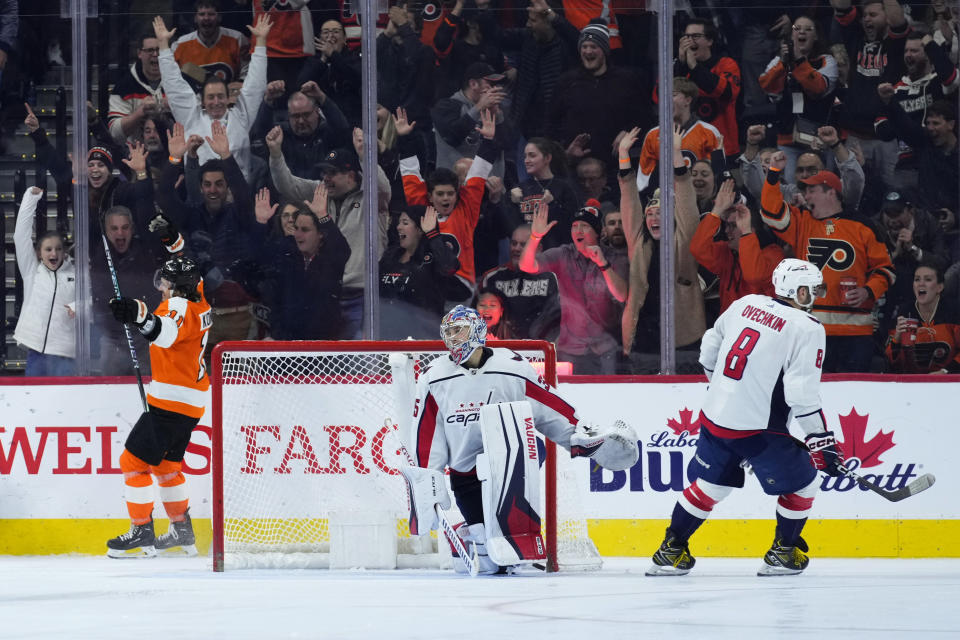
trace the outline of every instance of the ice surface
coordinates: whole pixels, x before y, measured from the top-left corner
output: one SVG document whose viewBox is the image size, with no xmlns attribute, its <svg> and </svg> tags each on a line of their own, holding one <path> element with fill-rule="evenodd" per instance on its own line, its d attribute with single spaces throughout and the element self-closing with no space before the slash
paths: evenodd
<svg viewBox="0 0 960 640">
<path fill-rule="evenodd" d="M 871 638 L 960 637 L 960 625 L 954 608 L 960 600 L 960 559 L 814 559 L 803 576 L 756 578 L 759 559 L 700 558 L 694 572 L 685 577 L 645 578 L 646 559 L 608 559 L 602 572 L 579 574 L 531 574 L 470 579 L 440 570 L 374 571 L 282 571 L 248 570 L 213 574 L 207 558 L 168 558 L 112 560 L 106 557 L 0 557 L 0 638 L 22 639 L 199 638 L 314 638 L 359 639 L 532 638 L 605 640 L 619 638 L 755 638 L 814 637 Z"/>
</svg>

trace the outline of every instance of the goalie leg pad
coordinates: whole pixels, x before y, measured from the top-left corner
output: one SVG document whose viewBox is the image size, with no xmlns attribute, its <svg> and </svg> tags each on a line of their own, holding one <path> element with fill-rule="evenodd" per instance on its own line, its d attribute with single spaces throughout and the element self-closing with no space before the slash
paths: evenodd
<svg viewBox="0 0 960 640">
<path fill-rule="evenodd" d="M 481 485 L 487 551 L 491 559 L 500 566 L 531 564 L 545 559 L 545 546 L 541 535 L 540 496 L 540 480 L 536 432 L 530 404 L 525 401 L 488 405 L 480 409 L 480 421 L 484 452 L 477 457 L 476 466 Z"/>
<path fill-rule="evenodd" d="M 617 420 L 610 428 L 605 430 L 580 424 L 570 439 L 570 451 L 572 457 L 590 457 L 602 467 L 609 470 L 616 471 L 630 469 L 639 459 L 638 438 L 634 429 L 622 420 Z"/>
<path fill-rule="evenodd" d="M 452 506 L 443 473 L 432 469 L 409 466 L 399 468 L 407 484 L 410 500 L 410 514 L 409 523 L 411 535 L 421 535 L 435 529 L 439 526 L 438 518 L 433 506 L 439 504 L 445 511 Z"/>
</svg>

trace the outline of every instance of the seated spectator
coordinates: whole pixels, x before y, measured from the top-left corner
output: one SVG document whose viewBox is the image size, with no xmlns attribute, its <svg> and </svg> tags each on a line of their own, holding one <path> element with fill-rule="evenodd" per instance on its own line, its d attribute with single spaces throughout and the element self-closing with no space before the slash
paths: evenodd
<svg viewBox="0 0 960 640">
<path fill-rule="evenodd" d="M 614 148 L 614 141 L 620 133 L 637 124 L 648 128 L 654 121 L 649 98 L 651 87 L 650 82 L 633 70 L 612 65 L 610 61 L 610 38 L 609 29 L 602 19 L 597 18 L 582 28 L 578 42 L 580 64 L 563 74 L 557 81 L 562 90 L 555 91 L 546 113 L 548 134 L 551 138 L 558 141 L 565 150 L 570 146 L 571 157 L 590 155 L 603 159 L 609 158 Z"/>
<path fill-rule="evenodd" d="M 267 263 L 275 266 L 276 274 L 270 297 L 270 337 L 279 340 L 336 340 L 341 334 L 340 296 L 344 271 L 351 250 L 343 234 L 328 213 L 326 185 L 318 183 L 312 200 L 307 203 L 310 211 L 298 210 L 295 218 L 293 235 L 284 237 L 273 249 L 274 256 Z M 276 210 L 276 205 L 271 207 L 265 192 L 257 198 L 258 220 L 268 219 Z"/>
<path fill-rule="evenodd" d="M 885 93 L 881 93 L 881 100 L 886 101 L 886 112 L 896 131 L 898 138 L 910 146 L 915 157 L 918 171 L 918 182 L 922 205 L 929 210 L 945 208 L 955 211 L 960 207 L 956 186 L 960 177 L 958 170 L 958 151 L 954 105 L 945 100 L 935 102 L 927 109 L 925 122 L 922 127 Z"/>
<path fill-rule="evenodd" d="M 873 353 L 873 307 L 893 283 L 895 274 L 888 251 L 878 232 L 868 219 L 858 216 L 845 207 L 841 196 L 842 186 L 836 174 L 824 170 L 802 181 L 804 208 L 785 203 L 779 183 L 785 160 L 779 152 L 767 174 L 762 193 L 761 211 L 764 222 L 771 227 L 775 234 L 792 248 L 797 258 L 812 262 L 821 270 L 828 293 L 815 301 L 811 313 L 824 324 L 826 332 L 826 352 L 823 364 L 823 372 L 866 372 L 870 370 Z"/>
<path fill-rule="evenodd" d="M 747 294 L 774 295 L 772 276 L 774 269 L 784 258 L 783 250 L 779 247 L 760 220 L 759 213 L 753 211 L 736 191 L 734 180 L 727 179 L 720 188 L 712 210 L 702 218 L 690 243 L 690 251 L 700 264 L 719 277 L 720 313 L 724 312 L 734 301 Z M 724 231 L 718 239 L 721 226 Z"/>
<path fill-rule="evenodd" d="M 739 132 L 736 113 L 736 105 L 740 90 L 740 69 L 736 61 L 727 56 L 722 56 L 714 50 L 717 35 L 715 26 L 710 20 L 694 19 L 687 23 L 678 45 L 678 54 L 674 66 L 674 76 L 691 79 L 698 88 L 698 102 L 697 115 L 699 119 L 711 125 L 721 134 L 724 154 L 726 158 L 733 158 L 739 151 Z"/>
<path fill-rule="evenodd" d="M 506 305 L 502 294 L 495 290 L 481 290 L 476 306 L 478 314 L 486 321 L 488 339 L 501 340 L 518 339 L 510 330 L 510 326 L 506 319 Z"/>
<path fill-rule="evenodd" d="M 93 370 L 99 375 L 108 376 L 134 375 L 134 369 L 125 333 L 122 325 L 114 321 L 108 305 L 109 301 L 116 296 L 103 242 L 99 241 L 90 246 L 90 281 L 92 300 L 93 323 L 91 327 L 91 357 Z M 166 253 L 158 251 L 153 238 L 140 238 L 134 234 L 135 228 L 132 212 L 125 206 L 117 205 L 109 208 L 104 214 L 104 235 L 108 244 L 114 270 L 125 291 L 133 291 L 153 310 L 161 301 L 161 295 L 154 285 L 154 275 L 157 270 L 159 256 Z M 149 343 L 135 338 L 133 342 L 142 375 L 150 376 Z"/>
<path fill-rule="evenodd" d="M 147 117 L 156 117 L 169 112 L 161 84 L 161 72 L 158 62 L 159 44 L 153 33 L 142 35 L 139 41 L 137 59 L 115 85 L 109 99 L 108 127 L 116 144 L 123 144 L 127 138 L 136 135 L 141 129 L 143 120 Z"/>
<path fill-rule="evenodd" d="M 951 62 L 945 50 L 933 40 L 931 36 L 920 31 L 911 31 L 907 36 L 903 55 L 906 73 L 896 84 L 882 83 L 876 87 L 882 102 L 889 100 L 896 103 L 919 126 L 924 126 L 928 107 L 937 101 L 953 96 L 960 85 L 960 74 L 955 64 Z M 913 151 L 905 141 L 900 141 L 899 156 L 895 170 L 896 188 L 916 188 L 918 184 L 918 169 Z M 877 136 L 882 140 L 892 140 L 898 137 L 894 124 L 888 119 L 885 110 L 878 114 L 874 124 Z"/>
<path fill-rule="evenodd" d="M 522 252 L 519 265 L 522 270 L 528 273 L 552 271 L 558 279 L 562 322 L 557 343 L 559 360 L 572 362 L 575 375 L 614 374 L 617 345 L 615 334 L 621 303 L 627 299 L 627 263 L 612 263 L 599 242 L 602 216 L 596 207 L 585 207 L 578 212 L 569 230 L 572 242 L 537 253 L 541 241 L 547 233 L 558 222 L 549 220 L 549 211 L 546 202 L 540 201 L 535 212 L 530 237 Z"/>
<path fill-rule="evenodd" d="M 511 200 L 518 208 L 518 218 L 528 224 L 532 222 L 533 215 L 542 200 L 548 205 L 549 220 L 557 222 L 557 229 L 550 231 L 542 241 L 544 248 L 553 248 L 564 244 L 566 235 L 560 229 L 566 229 L 579 208 L 578 197 L 573 186 L 565 177 L 566 162 L 563 150 L 555 141 L 544 138 L 531 138 L 526 145 L 524 153 L 524 165 L 527 178 L 511 190 Z"/>
<path fill-rule="evenodd" d="M 576 178 L 579 189 L 579 202 L 585 202 L 589 199 L 594 199 L 602 203 L 619 200 L 619 195 L 608 185 L 606 164 L 598 158 L 587 156 L 580 160 L 576 166 Z"/>
<path fill-rule="evenodd" d="M 914 269 L 913 284 L 914 298 L 899 306 L 895 313 L 896 325 L 890 332 L 885 352 L 892 370 L 897 373 L 960 373 L 960 313 L 955 302 L 942 297 L 944 286 L 944 273 L 941 263 L 937 260 L 927 258 Z"/>
<path fill-rule="evenodd" d="M 316 51 L 314 56 L 305 62 L 298 77 L 296 86 L 302 86 L 309 82 L 315 82 L 323 93 L 339 106 L 351 126 L 360 126 L 362 116 L 361 105 L 362 83 L 361 63 L 359 50 L 355 51 L 346 46 L 346 34 L 343 26 L 338 20 L 328 20 L 322 24 L 320 37 L 314 40 Z"/>
<path fill-rule="evenodd" d="M 787 159 L 784 177 L 787 182 L 793 182 L 795 165 L 799 154 L 814 145 L 817 138 L 817 130 L 827 124 L 838 74 L 836 63 L 832 56 L 826 53 L 826 43 L 816 22 L 811 17 L 799 16 L 793 23 L 790 37 L 780 44 L 780 55 L 773 59 L 759 79 L 760 85 L 777 107 L 777 142 Z"/>
<path fill-rule="evenodd" d="M 699 119 L 693 109 L 693 105 L 699 90 L 693 82 L 685 78 L 674 78 L 673 102 L 674 106 L 674 127 L 679 127 L 682 134 L 682 150 L 689 152 L 695 160 L 710 160 L 715 174 L 721 173 L 724 168 L 723 136 L 718 129 L 706 122 Z M 660 176 L 656 172 L 660 149 L 660 126 L 651 129 L 644 138 L 639 159 L 639 167 L 636 187 L 641 192 L 645 191 L 649 185 L 657 182 Z"/>
<path fill-rule="evenodd" d="M 462 158 L 474 158 L 482 139 L 478 132 L 481 125 L 481 113 L 489 109 L 496 119 L 498 146 L 502 149 L 513 139 L 512 127 L 504 126 L 504 113 L 500 106 L 506 96 L 506 90 L 503 84 L 505 76 L 498 74 L 488 63 L 476 62 L 465 69 L 463 83 L 460 90 L 448 97 L 439 99 L 430 111 L 434 127 L 437 153 L 435 166 L 452 170 L 456 162 Z M 504 159 L 502 150 L 493 164 L 491 175 L 502 178 L 504 174 Z"/>
<path fill-rule="evenodd" d="M 865 178 L 863 168 L 857 158 L 839 138 L 836 128 L 828 125 L 817 130 L 818 146 L 830 150 L 834 155 L 843 189 L 842 198 L 850 210 L 857 210 L 864 190 Z M 802 206 L 802 181 L 824 170 L 826 165 L 822 151 L 811 149 L 800 154 L 797 158 L 795 168 L 795 182 L 781 182 L 781 188 L 785 201 L 798 206 Z M 763 166 L 763 158 L 756 154 L 751 161 L 745 160 L 752 150 L 757 148 L 756 143 L 751 144 L 751 139 L 756 139 L 757 130 L 750 126 L 747 135 L 747 149 L 741 157 L 741 168 L 744 184 L 755 199 L 760 197 L 770 164 Z M 787 155 L 778 149 L 771 157 L 771 161 L 776 158 L 788 163 Z"/>
<path fill-rule="evenodd" d="M 391 192 L 388 180 L 380 167 L 374 180 L 363 180 L 357 156 L 352 149 L 341 148 L 331 151 L 321 164 L 323 183 L 328 190 L 327 210 L 346 239 L 351 251 L 343 276 L 343 287 L 340 298 L 342 317 L 341 339 L 360 339 L 363 327 L 364 290 L 366 279 L 365 255 L 367 246 L 364 215 L 362 205 L 365 190 L 369 189 L 370 197 L 376 194 L 378 210 L 378 245 L 376 249 L 378 260 L 387 243 L 387 228 L 389 224 L 388 204 L 390 200 Z M 271 176 L 282 198 L 291 202 L 301 202 L 312 196 L 319 182 L 293 176 L 282 155 L 283 130 L 275 126 L 265 138 L 270 155 Z"/>
<path fill-rule="evenodd" d="M 170 229 L 181 231 L 188 249 L 199 266 L 204 280 L 204 293 L 212 308 L 215 323 L 208 333 L 208 353 L 219 341 L 247 339 L 256 335 L 257 329 L 252 312 L 254 298 L 243 285 L 245 278 L 233 273 L 231 267 L 239 267 L 238 261 L 248 260 L 259 254 L 268 234 L 267 220 L 258 218 L 254 206 L 254 198 L 233 154 L 225 127 L 215 119 L 211 124 L 212 138 L 207 137 L 208 155 L 216 155 L 218 159 L 206 161 L 199 169 L 200 201 L 182 201 L 174 189 L 183 172 L 183 159 L 187 149 L 183 126 L 177 122 L 168 140 L 170 163 L 161 176 L 161 185 L 156 194 L 156 203 L 165 217 L 159 224 L 168 228 L 166 233 L 175 238 L 177 234 Z M 156 231 L 157 223 L 152 222 L 151 227 Z"/>
<path fill-rule="evenodd" d="M 717 177 L 714 171 L 714 167 L 712 162 L 704 159 L 695 161 L 690 169 L 691 181 L 697 200 L 697 211 L 701 213 L 710 211 L 714 205 L 714 199 L 717 193 L 718 185 Z"/>
<path fill-rule="evenodd" d="M 174 32 L 168 30 L 160 16 L 154 19 L 153 25 L 160 52 L 160 68 L 164 87 L 174 118 L 184 127 L 186 136 L 194 135 L 209 136 L 213 122 L 221 122 L 225 127 L 230 144 L 231 152 L 246 178 L 251 174 L 251 166 L 249 132 L 265 94 L 267 83 L 265 42 L 273 23 L 265 16 L 261 16 L 254 27 L 248 27 L 255 40 L 255 46 L 248 72 L 235 107 L 228 108 L 227 83 L 218 77 L 209 77 L 203 84 L 200 104 L 190 86 L 183 78 L 168 45 Z M 213 158 L 213 151 L 207 147 L 201 147 L 199 151 L 201 164 Z"/>
<path fill-rule="evenodd" d="M 379 339 L 399 340 L 411 337 L 419 339 L 434 339 L 437 325 L 443 314 L 444 292 L 447 288 L 445 281 L 454 276 L 459 265 L 453 249 L 439 231 L 437 211 L 433 206 L 411 206 L 399 215 L 397 225 L 398 243 L 387 247 L 379 263 L 381 308 Z"/>
<path fill-rule="evenodd" d="M 32 187 L 25 192 L 17 216 L 14 235 L 17 264 L 23 281 L 23 303 L 14 334 L 16 342 L 27 349 L 26 376 L 72 376 L 75 371 L 75 274 L 74 262 L 66 253 L 63 239 L 58 232 L 52 231 L 41 235 L 34 246 L 32 239 L 37 206 L 43 193 L 40 187 Z"/>
<path fill-rule="evenodd" d="M 522 224 L 514 229 L 510 239 L 510 261 L 483 274 L 481 285 L 483 290 L 497 290 L 502 294 L 506 317 L 501 321 L 507 324 L 512 335 L 521 339 L 556 339 L 560 321 L 559 286 L 556 275 L 548 270 L 533 274 L 524 272 L 519 265 L 521 254 L 530 237 L 530 225 Z"/>
<path fill-rule="evenodd" d="M 408 137 L 413 132 L 415 123 L 409 121 L 406 111 L 400 107 L 397 111 L 395 122 L 396 131 L 400 139 L 402 155 L 400 165 L 406 199 L 410 206 L 424 206 L 429 204 L 437 210 L 440 233 L 450 236 L 460 265 L 456 274 L 460 284 L 447 292 L 447 299 L 453 301 L 468 301 L 474 296 L 475 278 L 474 233 L 478 223 L 486 179 L 498 152 L 494 142 L 496 127 L 493 113 L 487 110 L 482 113 L 482 126 L 479 130 L 482 140 L 462 187 L 455 173 L 447 169 L 436 169 L 425 182 L 420 173 L 420 162 Z"/>
<path fill-rule="evenodd" d="M 629 257 L 629 292 L 622 318 L 622 352 L 631 360 L 633 373 L 655 373 L 659 371 L 660 336 L 659 315 L 661 301 L 660 280 L 660 202 L 658 188 L 643 208 L 635 185 L 636 177 L 630 164 L 629 151 L 639 136 L 639 128 L 634 128 L 621 140 L 619 151 L 622 170 L 620 175 L 621 209 Z M 694 366 L 699 354 L 699 341 L 706 329 L 703 295 L 699 282 L 697 263 L 689 249 L 699 218 L 688 165 L 682 153 L 682 128 L 676 124 L 672 138 L 676 195 L 674 240 L 676 265 L 676 277 L 674 289 L 675 344 L 678 348 L 677 365 Z"/>
<path fill-rule="evenodd" d="M 214 76 L 222 80 L 228 85 L 235 80 L 245 79 L 249 57 L 249 41 L 245 35 L 237 31 L 221 26 L 221 21 L 216 2 L 212 0 L 200 0 L 195 7 L 194 23 L 197 27 L 196 31 L 184 34 L 171 45 L 174 58 L 181 68 L 188 63 L 201 67 L 207 76 Z"/>
</svg>

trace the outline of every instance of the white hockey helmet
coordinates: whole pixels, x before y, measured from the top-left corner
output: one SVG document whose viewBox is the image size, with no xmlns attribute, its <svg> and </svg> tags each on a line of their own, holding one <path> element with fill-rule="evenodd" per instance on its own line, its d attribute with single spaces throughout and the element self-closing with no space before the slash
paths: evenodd
<svg viewBox="0 0 960 640">
<path fill-rule="evenodd" d="M 476 349 L 485 346 L 487 331 L 487 326 L 485 321 L 474 308 L 458 305 L 445 315 L 441 323 L 441 336 L 450 354 L 451 360 L 456 364 L 460 364 L 468 359 Z"/>
<path fill-rule="evenodd" d="M 823 277 L 818 267 L 809 262 L 793 258 L 786 258 L 781 261 L 773 272 L 772 280 L 776 295 L 782 297 L 794 300 L 798 304 L 807 309 L 811 308 L 815 299 L 826 294 L 826 287 L 823 282 Z M 801 287 L 807 287 L 810 295 L 806 305 L 798 300 L 798 292 Z"/>
</svg>

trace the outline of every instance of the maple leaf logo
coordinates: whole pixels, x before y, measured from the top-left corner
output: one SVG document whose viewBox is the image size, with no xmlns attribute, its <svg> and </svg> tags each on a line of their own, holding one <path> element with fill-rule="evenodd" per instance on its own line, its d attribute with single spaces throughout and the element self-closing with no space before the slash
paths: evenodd
<svg viewBox="0 0 960 640">
<path fill-rule="evenodd" d="M 693 412 L 685 407 L 679 413 L 680 421 L 678 422 L 672 418 L 667 421 L 667 427 L 671 429 L 677 436 L 686 431 L 691 435 L 697 435 L 700 430 L 700 424 L 699 419 L 692 421 Z"/>
<path fill-rule="evenodd" d="M 874 467 L 883 463 L 880 456 L 895 446 L 893 439 L 894 432 L 885 433 L 881 430 L 871 439 L 867 440 L 865 435 L 869 414 L 859 415 L 853 407 L 851 412 L 845 416 L 840 414 L 839 419 L 843 435 L 843 442 L 838 444 L 846 460 L 855 457 L 861 461 L 861 467 Z"/>
</svg>

